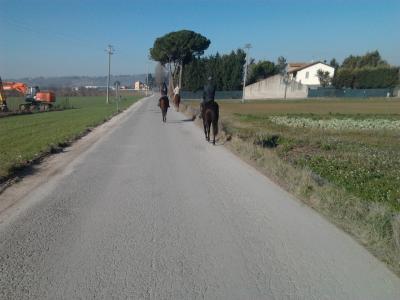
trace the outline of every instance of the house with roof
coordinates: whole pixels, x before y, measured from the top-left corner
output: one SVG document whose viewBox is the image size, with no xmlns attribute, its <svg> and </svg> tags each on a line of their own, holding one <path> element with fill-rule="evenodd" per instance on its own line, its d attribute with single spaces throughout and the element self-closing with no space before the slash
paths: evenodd
<svg viewBox="0 0 400 300">
<path fill-rule="evenodd" d="M 286 70 L 288 77 L 281 74 L 278 74 L 264 79 L 245 87 L 243 95 L 244 99 L 300 99 L 307 98 L 310 90 L 321 86 L 319 79 L 317 75 L 318 69 L 328 73 L 331 78 L 334 76 L 335 69 L 329 65 L 319 61 L 316 62 L 306 63 L 288 63 Z"/>
<path fill-rule="evenodd" d="M 289 63 L 287 69 L 288 74 L 290 80 L 293 80 L 304 85 L 311 86 L 321 86 L 317 75 L 318 70 L 322 69 L 321 70 L 329 72 L 330 77 L 333 78 L 335 70 L 333 67 L 323 62 L 317 61 L 318 62 L 306 63 Z"/>
</svg>

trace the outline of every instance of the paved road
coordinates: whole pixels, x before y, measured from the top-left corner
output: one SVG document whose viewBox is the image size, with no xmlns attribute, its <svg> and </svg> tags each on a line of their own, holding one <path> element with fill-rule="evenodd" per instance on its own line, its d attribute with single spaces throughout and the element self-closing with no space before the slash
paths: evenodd
<svg viewBox="0 0 400 300">
<path fill-rule="evenodd" d="M 155 98 L 144 102 L 112 131 L 70 164 L 65 173 L 55 177 L 44 187 L 34 191 L 14 215 L 3 218 L 0 228 L 0 299 L 400 299 L 400 280 L 353 240 L 223 148 L 206 143 L 200 130 L 178 113 L 169 110 L 167 124 L 162 124 Z"/>
</svg>

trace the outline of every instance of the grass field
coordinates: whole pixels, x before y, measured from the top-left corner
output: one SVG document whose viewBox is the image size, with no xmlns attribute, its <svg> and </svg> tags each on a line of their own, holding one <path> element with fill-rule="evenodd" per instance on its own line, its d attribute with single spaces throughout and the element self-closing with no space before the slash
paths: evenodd
<svg viewBox="0 0 400 300">
<path fill-rule="evenodd" d="M 220 109 L 225 126 L 230 132 L 239 136 L 243 139 L 273 149 L 279 157 L 297 166 L 306 167 L 327 180 L 345 188 L 350 192 L 368 201 L 381 201 L 389 203 L 400 211 L 400 100 L 371 99 L 369 100 L 322 100 L 282 101 L 252 101 L 242 104 L 236 101 L 219 101 Z"/>
<path fill-rule="evenodd" d="M 49 151 L 53 148 L 72 140 L 81 135 L 89 128 L 93 127 L 103 122 L 117 112 L 116 103 L 105 104 L 105 97 L 72 97 L 67 101 L 62 97 L 56 100 L 59 107 L 72 107 L 72 109 L 50 112 L 0 118 L 0 179 L 3 180 L 12 173 L 14 169 L 25 165 L 30 161 Z M 139 96 L 126 96 L 119 103 L 120 109 L 126 108 L 139 99 Z M 9 103 L 17 103 L 19 99 L 10 99 Z"/>
<path fill-rule="evenodd" d="M 267 101 L 250 101 L 243 104 L 237 101 L 219 101 L 222 126 L 228 134 L 234 137 L 228 146 L 244 158 L 251 161 L 297 196 L 327 216 L 337 224 L 352 234 L 376 255 L 389 264 L 400 275 L 400 99 L 352 99 L 340 100 L 331 100 Z M 197 108 L 197 102 L 188 102 Z"/>
</svg>

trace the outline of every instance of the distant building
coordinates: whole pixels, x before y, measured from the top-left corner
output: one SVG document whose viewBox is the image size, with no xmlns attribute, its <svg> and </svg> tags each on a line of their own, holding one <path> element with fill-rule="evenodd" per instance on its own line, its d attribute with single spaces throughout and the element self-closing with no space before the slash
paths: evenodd
<svg viewBox="0 0 400 300">
<path fill-rule="evenodd" d="M 83 88 L 90 89 L 106 89 L 107 87 L 108 86 L 103 86 L 91 85 L 87 85 L 82 87 L 85 87 Z M 111 86 L 110 88 L 112 88 Z"/>
<path fill-rule="evenodd" d="M 144 83 L 140 81 L 136 81 L 134 84 L 134 90 L 148 90 L 148 86 Z"/>
<path fill-rule="evenodd" d="M 288 63 L 288 69 L 289 79 L 293 80 L 299 83 L 310 86 L 319 86 L 320 84 L 317 74 L 318 70 L 328 71 L 331 78 L 334 76 L 335 69 L 329 65 L 319 61 L 311 63 Z"/>
</svg>

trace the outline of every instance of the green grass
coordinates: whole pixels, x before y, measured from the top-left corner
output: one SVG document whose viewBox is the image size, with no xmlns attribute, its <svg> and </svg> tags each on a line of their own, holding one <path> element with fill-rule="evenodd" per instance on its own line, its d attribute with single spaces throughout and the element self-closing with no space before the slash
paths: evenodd
<svg viewBox="0 0 400 300">
<path fill-rule="evenodd" d="M 238 125 L 235 129 L 241 134 L 244 139 L 251 140 L 256 136 L 267 141 L 272 135 L 279 138 L 272 150 L 282 159 L 298 167 L 310 169 L 316 174 L 366 201 L 381 202 L 387 203 L 400 212 L 400 128 L 396 130 L 329 130 L 314 128 L 294 127 L 276 124 L 267 116 L 242 114 L 234 114 L 232 118 L 235 124 L 244 124 L 243 128 Z M 400 115 L 383 116 L 371 115 L 340 115 L 320 116 L 303 114 L 301 119 L 307 118 L 315 120 L 337 119 L 346 118 L 356 121 L 366 119 L 371 120 L 400 120 Z"/>
<path fill-rule="evenodd" d="M 221 114 L 225 128 L 246 141 L 253 142 L 257 139 L 266 139 L 257 143 L 270 148 L 282 159 L 297 167 L 309 169 L 330 182 L 344 188 L 349 192 L 367 201 L 386 202 L 399 211 L 400 207 L 400 128 L 396 130 L 357 130 L 353 129 L 329 130 L 319 128 L 286 126 L 272 122 L 270 117 L 277 116 L 282 116 L 286 119 L 304 119 L 329 121 L 352 120 L 356 123 L 364 120 L 372 123 L 382 121 L 400 121 L 400 99 L 372 98 L 368 99 L 308 99 L 284 101 L 280 100 L 247 101 L 244 105 L 237 101 L 219 101 Z M 271 136 L 278 140 L 272 141 L 273 147 L 269 147 Z"/>
<path fill-rule="evenodd" d="M 324 215 L 334 223 L 353 235 L 363 245 L 400 275 L 400 128 L 396 127 L 400 119 L 400 99 L 338 99 L 283 101 L 252 101 L 242 104 L 237 101 L 219 101 L 221 121 L 224 131 L 221 135 L 232 136 L 226 145 L 236 153 L 256 166 L 300 199 Z M 185 101 L 193 108 L 197 108 L 199 103 L 192 101 Z M 348 124 L 349 128 L 342 125 Z"/>
<path fill-rule="evenodd" d="M 50 112 L 0 118 L 0 179 L 3 179 L 11 174 L 17 168 L 25 165 L 30 161 L 51 150 L 51 149 L 82 135 L 87 129 L 100 124 L 117 112 L 115 103 L 105 104 L 105 97 L 70 97 L 68 103 L 64 97 L 57 98 L 57 105 L 61 107 L 68 106 L 73 107 L 72 109 Z M 125 109 L 139 99 L 139 96 L 125 96 L 119 104 L 120 109 Z"/>
</svg>

